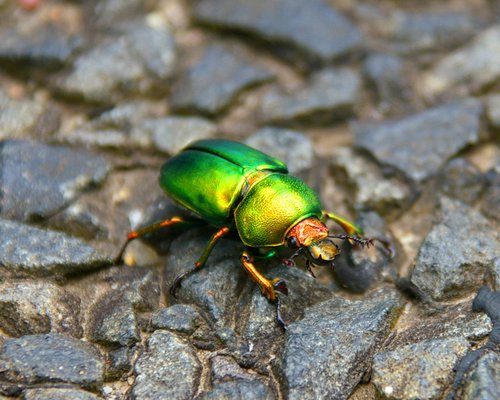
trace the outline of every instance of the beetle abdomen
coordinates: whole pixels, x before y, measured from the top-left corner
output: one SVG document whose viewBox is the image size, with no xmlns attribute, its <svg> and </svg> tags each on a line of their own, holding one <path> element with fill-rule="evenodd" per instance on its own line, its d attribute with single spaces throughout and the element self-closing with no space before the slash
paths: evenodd
<svg viewBox="0 0 500 400">
<path fill-rule="evenodd" d="M 313 216 L 320 218 L 322 214 L 320 201 L 315 192 L 300 179 L 292 176 L 279 173 L 271 173 L 266 177 L 260 180 L 251 187 L 235 210 L 234 216 L 237 229 L 241 239 L 245 245 L 255 247 L 276 246 L 284 244 L 286 234 L 295 224 L 304 219 Z"/>
</svg>

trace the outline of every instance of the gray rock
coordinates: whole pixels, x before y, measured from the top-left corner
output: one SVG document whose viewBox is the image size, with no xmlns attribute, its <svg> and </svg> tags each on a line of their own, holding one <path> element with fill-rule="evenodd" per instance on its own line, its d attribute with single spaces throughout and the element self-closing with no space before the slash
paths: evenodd
<svg viewBox="0 0 500 400">
<path fill-rule="evenodd" d="M 442 197 L 441 202 L 440 222 L 435 225 L 422 244 L 417 255 L 416 264 L 411 277 L 411 282 L 424 292 L 436 300 L 443 300 L 463 296 L 478 288 L 483 284 L 485 277 L 493 267 L 494 258 L 499 254 L 499 241 L 495 228 L 477 211 L 457 201 Z"/>
<path fill-rule="evenodd" d="M 140 356 L 135 365 L 136 381 L 131 393 L 131 398 L 144 400 L 151 399 L 159 400 L 164 399 L 183 399 L 192 398 L 197 390 L 202 367 L 193 349 L 186 341 L 175 334 L 167 331 L 155 331 L 149 339 L 147 351 Z"/>
<path fill-rule="evenodd" d="M 114 296 L 107 293 L 97 300 L 89 310 L 88 315 L 87 328 L 88 336 L 91 341 L 107 345 L 113 345 L 130 346 L 140 340 L 136 317 L 131 303 L 125 299 L 121 293 L 117 292 Z"/>
<path fill-rule="evenodd" d="M 35 130 L 43 115 L 43 113 L 47 111 L 45 106 L 42 102 L 24 99 L 22 100 L 16 100 L 12 99 L 4 92 L 0 89 L 0 140 L 11 138 L 27 138 L 31 132 Z"/>
<path fill-rule="evenodd" d="M 360 95 L 361 81 L 359 74 L 353 70 L 346 68 L 342 69 L 325 69 L 312 76 L 310 83 L 294 93 L 286 93 L 278 89 L 271 90 L 264 95 L 260 107 L 261 116 L 262 120 L 268 123 L 276 123 L 290 125 L 323 125 L 339 119 L 344 119 L 353 115 L 355 106 Z"/>
<path fill-rule="evenodd" d="M 492 127 L 496 129 L 500 129 L 500 94 L 496 95 L 492 95 L 486 98 L 486 114 L 488 118 L 489 122 Z"/>
<path fill-rule="evenodd" d="M 282 370 L 285 381 L 285 396 L 290 399 L 347 398 L 352 392 L 370 366 L 372 356 L 388 333 L 401 301 L 396 293 L 385 289 L 376 292 L 368 298 L 358 301 L 352 301 L 335 298 L 318 304 L 307 310 L 305 318 L 290 325 L 287 331 Z"/>
<path fill-rule="evenodd" d="M 392 214 L 397 214 L 408 207 L 411 197 L 411 190 L 409 186 L 395 177 L 386 177 L 380 167 L 374 162 L 353 149 L 346 147 L 336 147 L 332 153 L 332 159 L 334 167 L 334 172 L 348 184 L 351 188 L 352 197 L 350 197 L 350 201 L 356 209 L 374 210 L 383 215 Z"/>
<path fill-rule="evenodd" d="M 449 49 L 461 44 L 474 35 L 481 24 L 475 16 L 470 13 L 465 13 L 449 11 L 445 11 L 437 12 L 433 11 L 415 12 L 416 11 L 408 12 L 398 10 L 391 13 L 389 18 L 377 20 L 373 23 L 383 25 L 379 28 L 384 32 L 384 36 L 389 39 L 388 46 L 391 50 L 404 54 L 410 54 L 436 51 Z"/>
<path fill-rule="evenodd" d="M 117 106 L 104 112 L 97 117 L 85 123 L 69 133 L 60 133 L 60 139 L 66 142 L 93 146 L 106 147 L 131 147 L 135 148 L 139 147 L 146 148 L 151 147 L 152 141 L 151 135 L 145 132 L 140 129 L 141 123 L 147 118 L 155 117 L 155 104 L 147 101 L 134 101 L 117 105 Z"/>
<path fill-rule="evenodd" d="M 217 127 L 209 121 L 205 119 L 197 117 L 165 117 L 167 118 L 149 119 L 144 121 L 139 128 L 142 134 L 151 136 L 154 146 L 158 149 L 172 155 L 177 153 L 191 142 L 202 139 L 206 139 L 215 135 Z"/>
<path fill-rule="evenodd" d="M 241 367 L 230 356 L 216 356 L 211 359 L 212 374 L 211 372 L 212 387 L 210 391 L 203 393 L 200 397 L 203 399 L 219 399 L 221 398 L 249 400 L 254 399 L 275 399 L 276 397 L 269 386 L 269 382 L 264 380 L 258 374 L 249 372 Z"/>
<path fill-rule="evenodd" d="M 151 2 L 142 0 L 102 0 L 92 5 L 91 11 L 92 11 L 91 17 L 93 22 L 95 22 L 97 26 L 107 29 L 119 27 L 126 29 L 133 19 L 139 16 L 144 16 L 148 10 L 149 6 Z"/>
<path fill-rule="evenodd" d="M 423 94 L 429 97 L 433 97 L 449 91 L 455 92 L 459 91 L 469 93 L 478 93 L 486 89 L 500 78 L 500 25 L 497 24 L 483 31 L 469 44 L 445 57 L 426 73 L 421 83 L 421 89 Z"/>
<path fill-rule="evenodd" d="M 447 387 L 453 380 L 453 368 L 470 347 L 468 341 L 462 338 L 447 338 L 449 339 L 430 340 L 402 347 L 393 351 L 377 353 L 373 361 L 373 370 L 372 381 L 381 395 L 390 399 L 408 399 L 412 398 L 425 399 L 432 399 L 441 398 Z"/>
<path fill-rule="evenodd" d="M 0 164 L 2 172 L 1 180 L 2 194 L 0 201 L 0 217 L 25 221 L 49 217 L 76 199 L 83 190 L 102 182 L 108 173 L 109 167 L 106 161 L 102 157 L 83 151 L 61 146 L 53 146 L 31 141 L 10 140 L 0 143 Z"/>
<path fill-rule="evenodd" d="M 314 151 L 312 141 L 302 133 L 296 131 L 278 128 L 267 127 L 258 130 L 248 137 L 245 143 L 250 146 L 262 151 L 285 162 L 291 175 L 302 170 L 311 168 L 314 156 Z"/>
<path fill-rule="evenodd" d="M 18 27 L 0 29 L 0 64 L 12 69 L 31 67 L 51 70 L 60 68 L 67 64 L 70 60 L 83 45 L 83 37 L 70 33 L 62 24 L 58 24 L 53 22 L 47 23 L 24 24 L 18 23 Z"/>
<path fill-rule="evenodd" d="M 110 351 L 106 360 L 105 367 L 105 381 L 121 379 L 124 376 L 129 374 L 132 369 L 132 359 L 134 355 L 133 348 L 125 347 L 121 347 L 117 349 Z"/>
<path fill-rule="evenodd" d="M 377 124 L 369 123 L 353 123 L 354 139 L 355 145 L 365 149 L 370 152 L 381 162 L 387 165 L 398 169 L 414 181 L 418 183 L 433 175 L 444 165 L 446 161 L 466 146 L 476 143 L 481 139 L 480 120 L 483 108 L 480 102 L 475 99 L 468 99 L 451 103 L 421 112 L 402 119 Z"/>
<path fill-rule="evenodd" d="M 0 283 L 0 326 L 2 330 L 11 336 L 19 337 L 19 336 L 52 332 L 63 333 L 78 337 L 82 336 L 82 331 L 80 319 L 80 300 L 62 288 L 54 284 L 47 282 L 21 281 Z"/>
<path fill-rule="evenodd" d="M 360 47 L 362 42 L 362 36 L 360 32 L 349 20 L 339 13 L 328 3 L 322 0 L 300 0 L 291 2 L 286 0 L 261 0 L 249 2 L 242 0 L 203 0 L 194 9 L 194 15 L 197 20 L 210 25 L 249 32 L 267 41 L 297 49 L 306 53 L 315 60 L 329 61 L 347 55 Z"/>
<path fill-rule="evenodd" d="M 157 271 L 153 269 L 136 265 L 132 268 L 114 267 L 103 271 L 102 277 L 109 285 L 110 292 L 115 294 L 118 292 L 122 295 L 123 299 L 131 304 L 136 311 L 151 311 L 157 308 L 160 301 L 160 288 L 159 275 Z"/>
<path fill-rule="evenodd" d="M 365 61 L 363 65 L 363 71 L 369 83 L 374 89 L 377 102 L 377 109 L 384 114 L 397 115 L 408 114 L 414 106 L 414 102 L 411 97 L 411 88 L 407 71 L 402 60 L 396 56 L 392 55 L 379 53 L 370 55 Z"/>
<path fill-rule="evenodd" d="M 85 342 L 58 334 L 26 336 L 18 339 L 9 339 L 4 342 L 0 350 L 1 379 L 19 385 L 32 385 L 37 383 L 54 382 L 52 383 L 62 382 L 73 383 L 85 388 L 96 389 L 103 383 L 103 360 L 95 347 Z"/>
<path fill-rule="evenodd" d="M 222 238 L 215 246 L 205 266 L 201 269 L 182 281 L 182 286 L 178 289 L 177 300 L 183 303 L 193 303 L 207 311 L 210 318 L 218 327 L 227 326 L 231 321 L 236 299 L 239 295 L 241 282 L 250 279 L 241 265 L 239 258 L 243 249 L 241 244 L 235 241 Z M 164 292 L 168 292 L 170 286 L 176 277 L 191 268 L 201 255 L 210 237 L 207 228 L 203 231 L 193 229 L 179 237 L 172 243 L 170 252 L 167 258 L 164 273 Z"/>
<path fill-rule="evenodd" d="M 81 390 L 70 388 L 36 388 L 32 389 L 28 389 L 23 392 L 23 400 L 67 400 L 69 399 L 74 400 L 98 400 L 102 398 L 91 393 Z"/>
<path fill-rule="evenodd" d="M 58 232 L 47 231 L 16 222 L 0 219 L 0 258 L 0 265 L 3 272 L 9 274 L 22 277 L 27 274 L 34 276 L 70 275 L 78 272 L 96 269 L 111 263 L 111 256 L 103 254 L 83 241 Z"/>
<path fill-rule="evenodd" d="M 68 76 L 60 79 L 57 83 L 58 90 L 64 95 L 82 99 L 88 102 L 109 103 L 122 98 L 123 94 L 136 93 L 146 94 L 160 90 L 165 90 L 165 80 L 171 77 L 175 66 L 175 47 L 172 34 L 167 26 L 156 26 L 138 25 L 128 29 L 126 34 L 106 40 L 100 45 L 79 56 L 76 60 L 72 70 Z"/>
<path fill-rule="evenodd" d="M 202 56 L 195 64 L 191 66 L 177 79 L 172 88 L 171 106 L 177 110 L 193 110 L 211 115 L 219 113 L 230 106 L 239 93 L 248 88 L 270 80 L 273 76 L 271 72 L 259 66 L 247 57 L 220 45 L 213 45 L 208 47 Z"/>
<path fill-rule="evenodd" d="M 483 313 L 472 312 L 470 303 L 466 302 L 444 308 L 439 312 L 432 313 L 432 315 L 426 314 L 411 318 L 411 322 L 404 324 L 404 328 L 398 329 L 396 334 L 387 345 L 387 350 L 393 350 L 403 346 L 419 342 L 437 339 L 456 338 L 460 337 L 472 341 L 476 341 L 485 337 L 491 332 L 493 326 L 489 317 Z"/>
<path fill-rule="evenodd" d="M 467 204 L 474 204 L 479 197 L 485 187 L 486 181 L 482 173 L 472 164 L 464 158 L 458 158 L 450 161 L 443 169 L 439 179 L 439 195 L 444 195 L 461 201 Z"/>
<path fill-rule="evenodd" d="M 474 369 L 469 373 L 468 380 L 463 389 L 462 395 L 464 400 L 482 399 L 483 400 L 494 400 L 500 398 L 500 356 L 494 352 L 487 352 L 481 357 L 479 359 Z"/>
<path fill-rule="evenodd" d="M 200 395 L 198 399 L 209 400 L 229 399 L 248 400 L 271 400 L 277 398 L 265 384 L 255 381 L 250 382 L 237 380 L 235 381 L 222 381 L 214 384 L 211 390 Z"/>
<path fill-rule="evenodd" d="M 190 305 L 182 304 L 175 304 L 169 307 L 161 309 L 152 315 L 151 324 L 154 329 L 163 329 L 174 330 L 182 333 L 191 334 L 194 332 L 203 321 L 201 316 L 197 310 Z"/>
</svg>

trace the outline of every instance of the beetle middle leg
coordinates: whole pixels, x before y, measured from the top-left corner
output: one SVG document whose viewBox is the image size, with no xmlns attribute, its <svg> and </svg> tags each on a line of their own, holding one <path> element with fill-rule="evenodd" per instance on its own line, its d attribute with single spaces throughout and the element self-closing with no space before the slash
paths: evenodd
<svg viewBox="0 0 500 400">
<path fill-rule="evenodd" d="M 205 264 L 212 250 L 219 239 L 227 234 L 231 230 L 227 227 L 222 227 L 212 236 L 204 250 L 202 254 L 191 269 L 177 276 L 171 286 L 169 291 L 172 296 L 176 297 L 177 291 L 180 286 L 182 281 L 188 276 L 194 272 L 202 268 Z"/>
</svg>

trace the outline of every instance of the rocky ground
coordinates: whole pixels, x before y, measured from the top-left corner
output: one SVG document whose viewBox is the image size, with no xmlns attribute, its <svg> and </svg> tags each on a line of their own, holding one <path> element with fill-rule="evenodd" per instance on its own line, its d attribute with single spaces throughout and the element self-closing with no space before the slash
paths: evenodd
<svg viewBox="0 0 500 400">
<path fill-rule="evenodd" d="M 106 0 L 98 1 L 0 0 L 0 399 L 54 399 L 493 399 L 500 399 L 500 51 L 500 3 L 496 0 L 421 2 L 318 0 Z M 211 137 L 237 139 L 283 159 L 291 170 L 319 192 L 326 209 L 356 220 L 370 236 L 388 239 L 397 252 L 392 259 L 380 245 L 367 249 L 344 248 L 334 270 L 315 268 L 316 280 L 303 268 L 282 265 L 280 258 L 262 261 L 258 267 L 269 277 L 284 277 L 290 294 L 282 299 L 282 313 L 289 326 L 285 332 L 276 322 L 276 308 L 266 300 L 238 263 L 242 245 L 231 237 L 218 243 L 205 269 L 185 280 L 175 300 L 167 291 L 174 278 L 194 263 L 213 230 L 204 226 L 185 232 L 174 228 L 128 246 L 122 266 L 112 263 L 129 230 L 181 212 L 164 196 L 156 180 L 163 161 L 192 140 Z"/>
</svg>

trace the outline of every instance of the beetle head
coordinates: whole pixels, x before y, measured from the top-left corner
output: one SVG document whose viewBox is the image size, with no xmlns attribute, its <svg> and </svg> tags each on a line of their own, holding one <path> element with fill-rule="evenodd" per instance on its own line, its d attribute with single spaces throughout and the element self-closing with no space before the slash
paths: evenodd
<svg viewBox="0 0 500 400">
<path fill-rule="evenodd" d="M 308 218 L 301 221 L 291 229 L 287 236 L 287 243 L 290 248 L 298 249 L 292 258 L 300 254 L 304 254 L 307 259 L 313 264 L 318 265 L 331 265 L 335 258 L 339 253 L 338 246 L 331 240 L 327 238 L 328 234 L 328 228 L 322 222 L 315 218 Z"/>
</svg>

